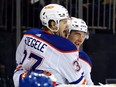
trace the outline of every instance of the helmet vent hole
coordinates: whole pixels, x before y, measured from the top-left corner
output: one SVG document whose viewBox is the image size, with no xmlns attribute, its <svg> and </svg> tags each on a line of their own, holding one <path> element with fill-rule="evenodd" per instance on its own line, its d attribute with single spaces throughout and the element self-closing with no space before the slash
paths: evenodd
<svg viewBox="0 0 116 87">
<path fill-rule="evenodd" d="M 45 19 L 45 17 L 42 18 Z"/>
<path fill-rule="evenodd" d="M 59 14 L 60 17 L 64 17 L 66 15 L 64 14 Z"/>
<path fill-rule="evenodd" d="M 42 14 L 45 15 L 45 12 Z"/>
<path fill-rule="evenodd" d="M 75 25 L 75 27 L 78 27 L 78 25 Z"/>
</svg>

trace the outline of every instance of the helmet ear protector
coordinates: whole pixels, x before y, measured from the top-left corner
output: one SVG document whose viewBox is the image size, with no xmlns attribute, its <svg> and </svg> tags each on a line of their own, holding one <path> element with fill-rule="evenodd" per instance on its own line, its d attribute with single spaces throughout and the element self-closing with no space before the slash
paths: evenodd
<svg viewBox="0 0 116 87">
<path fill-rule="evenodd" d="M 71 30 L 76 30 L 81 31 L 86 33 L 86 37 L 84 38 L 88 39 L 89 37 L 88 27 L 85 22 L 85 21 L 79 18 L 72 17 L 68 20 L 67 24 L 68 22 L 68 32 L 70 35 Z"/>
</svg>

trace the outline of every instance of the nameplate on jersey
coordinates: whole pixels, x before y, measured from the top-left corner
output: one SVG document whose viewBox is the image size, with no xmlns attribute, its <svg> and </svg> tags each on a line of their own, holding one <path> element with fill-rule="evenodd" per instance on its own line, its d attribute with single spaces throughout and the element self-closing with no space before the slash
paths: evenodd
<svg viewBox="0 0 116 87">
<path fill-rule="evenodd" d="M 44 42 L 40 40 L 33 37 L 26 37 L 25 40 L 25 44 L 43 53 L 44 53 L 47 48 L 47 44 Z"/>
</svg>

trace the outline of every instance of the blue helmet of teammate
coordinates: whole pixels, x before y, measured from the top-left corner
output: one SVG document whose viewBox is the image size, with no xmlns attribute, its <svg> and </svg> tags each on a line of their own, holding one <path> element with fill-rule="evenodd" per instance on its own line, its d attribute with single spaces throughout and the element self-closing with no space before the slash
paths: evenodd
<svg viewBox="0 0 116 87">
<path fill-rule="evenodd" d="M 19 87 L 54 87 L 51 80 L 47 75 L 43 74 L 39 71 L 32 71 L 28 72 L 26 76 L 23 78 L 19 78 L 21 79 L 23 80 L 20 80 L 19 85 Z"/>
</svg>

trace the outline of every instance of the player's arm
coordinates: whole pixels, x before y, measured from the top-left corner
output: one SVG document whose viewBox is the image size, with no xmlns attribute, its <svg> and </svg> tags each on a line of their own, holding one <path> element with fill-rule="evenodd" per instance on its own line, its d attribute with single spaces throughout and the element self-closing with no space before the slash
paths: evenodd
<svg viewBox="0 0 116 87">
<path fill-rule="evenodd" d="M 80 61 L 78 59 L 78 52 L 74 52 L 70 53 L 67 53 L 63 55 L 61 55 L 65 57 L 64 60 L 60 60 L 60 65 L 59 63 L 60 66 L 59 67 L 61 71 L 62 72 L 64 77 L 67 79 L 69 85 L 70 84 L 85 84 L 86 83 L 86 79 L 84 78 L 84 74 L 82 68 L 80 66 Z"/>
<path fill-rule="evenodd" d="M 85 76 L 85 77 L 87 81 L 87 85 L 94 85 L 94 83 L 92 81 L 90 73 L 87 73 Z"/>
</svg>

